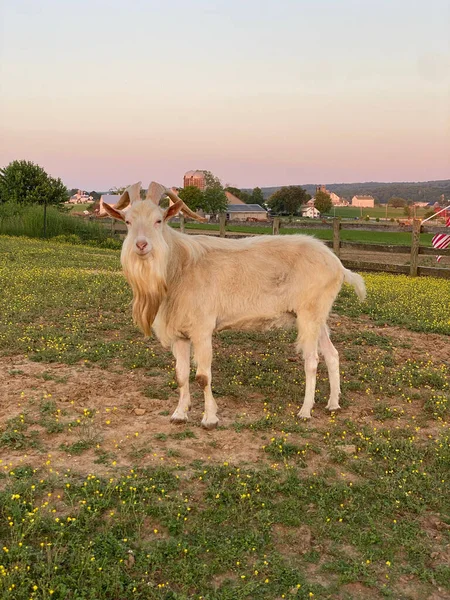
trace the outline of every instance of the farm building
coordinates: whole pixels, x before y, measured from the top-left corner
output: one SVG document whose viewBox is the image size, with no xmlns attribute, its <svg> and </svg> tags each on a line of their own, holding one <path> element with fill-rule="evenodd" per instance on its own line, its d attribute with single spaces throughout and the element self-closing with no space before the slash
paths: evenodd
<svg viewBox="0 0 450 600">
<path fill-rule="evenodd" d="M 93 201 L 93 197 L 91 196 L 86 192 L 82 190 L 78 190 L 78 192 L 70 197 L 68 203 L 73 204 L 85 204 Z"/>
<path fill-rule="evenodd" d="M 200 170 L 192 170 L 185 173 L 183 180 L 183 187 L 193 186 L 198 188 L 203 191 L 206 186 L 204 171 Z"/>
<path fill-rule="evenodd" d="M 313 218 L 319 218 L 320 216 L 320 212 L 313 206 L 307 206 L 309 205 L 302 207 L 301 211 L 301 215 L 302 217 Z"/>
<path fill-rule="evenodd" d="M 225 194 L 227 198 L 228 205 L 245 205 L 246 203 L 242 200 L 230 192 L 225 190 Z"/>
<path fill-rule="evenodd" d="M 375 201 L 373 197 L 369 195 L 355 195 L 352 199 L 351 204 L 352 206 L 368 208 L 373 208 L 375 203 Z"/>
<path fill-rule="evenodd" d="M 228 220 L 233 221 L 268 221 L 268 213 L 264 208 L 257 204 L 247 204 L 244 203 L 240 204 L 228 204 L 226 215 Z"/>
</svg>

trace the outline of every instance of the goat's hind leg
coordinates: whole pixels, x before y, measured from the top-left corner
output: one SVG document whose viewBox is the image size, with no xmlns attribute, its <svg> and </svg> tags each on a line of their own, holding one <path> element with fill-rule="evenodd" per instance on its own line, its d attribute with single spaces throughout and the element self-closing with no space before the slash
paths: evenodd
<svg viewBox="0 0 450 600">
<path fill-rule="evenodd" d="M 327 407 L 331 412 L 340 408 L 339 402 L 340 390 L 339 356 L 337 351 L 330 339 L 327 325 L 323 326 L 320 333 L 319 344 L 319 349 L 325 360 L 327 367 L 329 377 L 330 389 L 330 395 Z"/>
<path fill-rule="evenodd" d="M 298 312 L 297 319 L 298 332 L 297 349 L 303 353 L 305 373 L 305 396 L 303 404 L 298 414 L 299 418 L 311 418 L 311 411 L 314 405 L 314 401 L 318 360 L 318 342 L 320 327 L 315 318 L 315 315 L 309 313 L 309 311 Z"/>
<path fill-rule="evenodd" d="M 205 406 L 204 415 L 201 423 L 204 428 L 208 429 L 212 429 L 216 427 L 218 423 L 217 410 L 217 405 L 212 394 L 211 382 L 212 376 L 211 372 L 212 354 L 212 341 L 211 337 L 205 337 L 198 340 L 193 340 L 194 350 L 194 358 L 197 364 L 196 380 L 202 388 L 204 393 Z"/>
<path fill-rule="evenodd" d="M 178 406 L 171 417 L 171 422 L 176 423 L 185 423 L 188 419 L 188 411 L 190 407 L 189 377 L 190 371 L 190 340 L 179 339 L 174 342 L 172 349 L 174 355 L 176 359 L 176 376 L 180 394 Z"/>
</svg>

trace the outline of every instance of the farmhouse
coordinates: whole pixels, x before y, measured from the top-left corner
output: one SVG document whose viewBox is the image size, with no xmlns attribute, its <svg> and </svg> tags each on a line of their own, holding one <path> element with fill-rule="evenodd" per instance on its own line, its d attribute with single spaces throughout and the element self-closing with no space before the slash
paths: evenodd
<svg viewBox="0 0 450 600">
<path fill-rule="evenodd" d="M 320 216 L 320 212 L 313 206 L 307 206 L 309 205 L 302 207 L 301 211 L 301 215 L 302 217 L 313 218 L 319 218 Z"/>
<path fill-rule="evenodd" d="M 226 215 L 228 220 L 233 221 L 268 221 L 268 214 L 266 210 L 257 204 L 247 204 L 244 203 L 240 204 L 228 204 Z"/>
<path fill-rule="evenodd" d="M 73 204 L 85 204 L 93 201 L 93 197 L 91 196 L 86 192 L 82 190 L 78 190 L 76 194 L 72 195 L 69 200 L 68 203 Z"/>
<path fill-rule="evenodd" d="M 352 199 L 351 204 L 352 206 L 368 208 L 373 208 L 375 203 L 374 199 L 372 196 L 368 195 L 355 195 Z"/>
</svg>

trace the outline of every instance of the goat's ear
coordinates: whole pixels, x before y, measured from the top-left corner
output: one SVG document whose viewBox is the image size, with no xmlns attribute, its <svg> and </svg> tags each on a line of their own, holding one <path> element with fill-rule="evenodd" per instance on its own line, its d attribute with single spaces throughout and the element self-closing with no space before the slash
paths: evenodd
<svg viewBox="0 0 450 600">
<path fill-rule="evenodd" d="M 105 203 L 104 202 L 103 207 L 105 211 L 108 215 L 109 216 L 116 219 L 124 221 L 125 219 L 125 215 L 124 211 L 118 210 L 115 208 Z"/>
<path fill-rule="evenodd" d="M 178 214 L 181 210 L 184 205 L 184 203 L 182 200 L 178 200 L 178 201 L 174 203 L 165 211 L 164 216 L 164 221 L 167 221 Z"/>
</svg>

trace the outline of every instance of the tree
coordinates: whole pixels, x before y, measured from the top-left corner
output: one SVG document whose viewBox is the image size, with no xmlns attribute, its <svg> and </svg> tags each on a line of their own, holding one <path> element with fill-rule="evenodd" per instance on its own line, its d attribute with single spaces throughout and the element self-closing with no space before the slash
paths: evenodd
<svg viewBox="0 0 450 600">
<path fill-rule="evenodd" d="M 315 195 L 315 199 L 314 204 L 315 208 L 321 213 L 326 213 L 330 211 L 332 207 L 332 203 L 330 195 L 322 191 L 318 191 Z"/>
<path fill-rule="evenodd" d="M 228 201 L 224 191 L 221 187 L 214 186 L 205 189 L 203 193 L 204 203 L 203 207 L 204 211 L 210 213 L 215 214 L 227 211 Z"/>
<path fill-rule="evenodd" d="M 216 214 L 216 213 L 225 212 L 228 205 L 228 201 L 223 187 L 219 179 L 209 171 L 204 171 L 205 181 L 205 189 L 203 193 L 204 200 L 204 204 L 203 208 L 206 212 Z"/>
<path fill-rule="evenodd" d="M 212 172 L 204 170 L 203 173 L 204 173 L 205 183 L 205 188 L 214 187 L 220 187 L 223 191 L 223 187 L 219 178 L 212 173 Z"/>
<path fill-rule="evenodd" d="M 232 194 L 238 198 L 241 199 L 242 190 L 238 188 L 231 186 L 226 186 L 223 190 Z"/>
<path fill-rule="evenodd" d="M 60 179 L 55 179 L 49 176 L 42 167 L 30 161 L 20 160 L 15 160 L 4 168 L 0 170 L 0 202 L 11 202 L 21 204 L 31 204 L 33 203 L 44 204 L 45 200 L 48 204 L 58 204 L 68 200 L 68 193 L 67 189 Z"/>
<path fill-rule="evenodd" d="M 269 197 L 268 203 L 269 207 L 276 213 L 283 213 L 293 215 L 298 213 L 300 206 L 308 201 L 311 197 L 301 186 L 287 186 L 280 189 Z"/>
<path fill-rule="evenodd" d="M 228 186 L 223 190 L 231 193 L 238 198 L 244 202 L 248 204 L 253 203 L 253 201 L 252 194 L 244 190 L 242 190 L 238 188 L 230 186 Z"/>
<path fill-rule="evenodd" d="M 403 208 L 408 205 L 406 199 L 400 197 L 396 197 L 394 196 L 395 197 L 391 197 L 388 204 L 393 207 L 396 208 Z"/>
<path fill-rule="evenodd" d="M 262 206 L 264 203 L 264 197 L 261 188 L 257 187 L 256 186 L 253 190 L 251 197 L 251 203 L 257 204 Z"/>
<path fill-rule="evenodd" d="M 205 202 L 204 195 L 202 191 L 198 187 L 194 186 L 187 186 L 179 191 L 178 195 L 185 203 L 191 210 L 195 211 L 201 208 L 204 208 Z"/>
<path fill-rule="evenodd" d="M 109 189 L 109 194 L 114 195 L 122 195 L 127 188 L 128 186 L 125 186 L 121 187 L 113 187 Z"/>
</svg>

